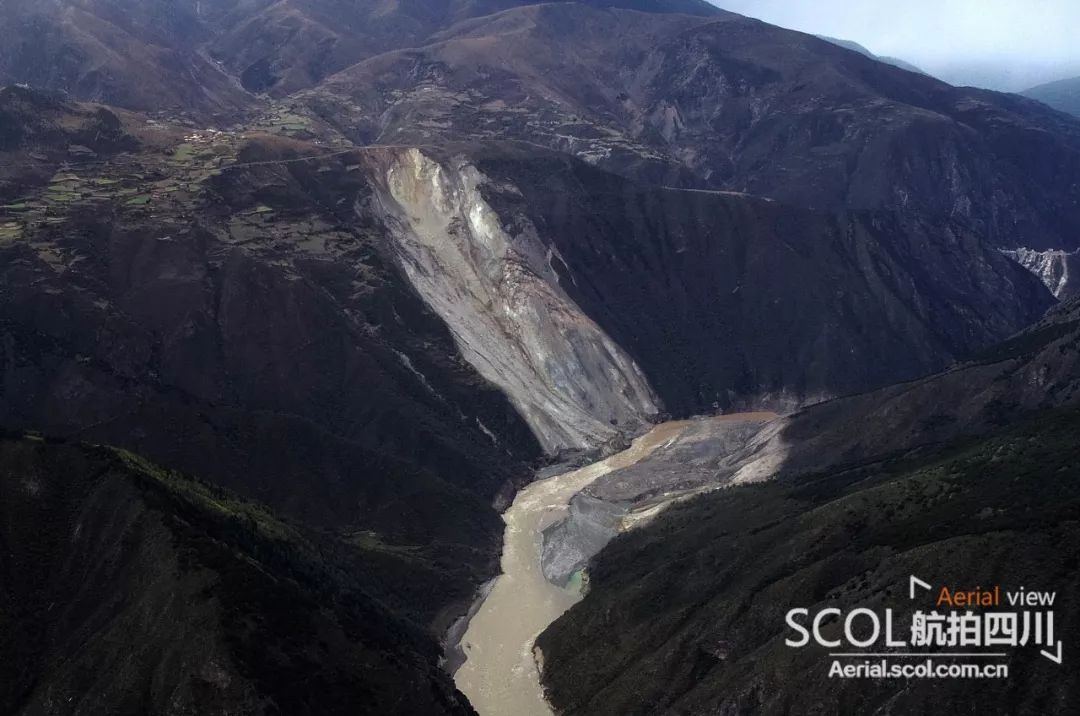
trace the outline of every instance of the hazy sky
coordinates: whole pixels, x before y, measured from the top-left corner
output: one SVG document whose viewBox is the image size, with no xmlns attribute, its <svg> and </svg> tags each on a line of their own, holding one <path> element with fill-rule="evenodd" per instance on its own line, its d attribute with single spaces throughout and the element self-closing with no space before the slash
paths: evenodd
<svg viewBox="0 0 1080 716">
<path fill-rule="evenodd" d="M 1080 0 L 779 0 L 710 0 L 716 5 L 784 27 L 856 41 L 876 53 L 905 59 L 952 83 L 995 85 L 995 89 L 1018 90 L 1045 81 L 1080 75 Z"/>
</svg>

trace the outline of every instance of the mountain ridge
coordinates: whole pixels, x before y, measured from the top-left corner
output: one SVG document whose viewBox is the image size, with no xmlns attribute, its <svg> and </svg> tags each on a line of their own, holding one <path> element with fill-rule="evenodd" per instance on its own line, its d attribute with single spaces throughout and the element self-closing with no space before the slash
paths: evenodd
<svg viewBox="0 0 1080 716">
<path fill-rule="evenodd" d="M 1042 102 L 1060 111 L 1080 117 L 1080 77 L 1051 82 L 1024 90 L 1021 94 L 1028 97 Z"/>
<path fill-rule="evenodd" d="M 760 407 L 788 410 L 829 401 L 769 426 L 761 437 L 731 436 L 738 449 L 778 446 L 792 474 L 984 432 L 1017 410 L 1052 408 L 1071 398 L 1072 324 L 1059 313 L 1002 348 L 1004 359 L 978 356 L 1043 317 L 1067 265 L 1047 260 L 1080 247 L 1080 122 L 1025 98 L 951 87 L 833 45 L 693 2 L 525 3 L 503 0 L 348 2 L 341 0 L 66 0 L 45 5 L 19 0 L 0 6 L 0 26 L 19 28 L 18 40 L 0 49 L 0 82 L 31 82 L 0 91 L 0 427 L 50 435 L 8 446 L 54 484 L 62 462 L 100 454 L 76 442 L 104 443 L 209 482 L 278 525 L 297 530 L 298 563 L 335 585 L 346 604 L 317 615 L 307 607 L 326 595 L 302 583 L 292 595 L 334 636 L 329 645 L 294 633 L 312 672 L 344 674 L 325 694 L 285 693 L 299 712 L 306 698 L 328 713 L 347 711 L 354 688 L 369 709 L 409 708 L 468 709 L 439 671 L 437 639 L 498 569 L 499 512 L 537 470 L 553 464 L 581 464 L 620 449 L 655 420 Z M 237 689 L 219 711 L 237 710 L 289 686 L 277 653 L 255 654 L 247 676 L 229 662 L 222 669 Z M 201 500 L 153 512 L 199 543 L 217 513 Z M 242 532 L 212 537 L 222 554 L 198 551 L 193 566 L 236 568 L 230 551 L 259 560 Z M 4 519 L 25 541 L 62 560 L 64 524 L 35 541 L 31 524 L 9 510 Z M 279 615 L 252 578 L 223 607 Z M 134 578 L 159 550 L 166 572 L 179 561 L 155 521 Z M 407 633 L 403 642 L 349 627 L 354 599 L 373 604 L 371 629 Z M 49 656 L 18 677 L 68 693 Z M 144 503 L 127 492 L 84 507 L 90 516 Z M 204 637 L 217 640 L 237 624 L 209 610 Z M 33 503 L 14 467 L 3 474 L 5 488 Z M 931 406 L 953 395 L 960 415 L 939 420 Z M 151 693 L 128 710 L 158 709 L 160 693 Z M 89 647 L 109 659 L 123 656 L 95 637 Z M 124 694 L 109 694 L 101 710 L 127 708 Z M 359 665 L 373 664 L 391 686 L 365 677 Z M 292 578 L 271 563 L 266 578 L 281 585 Z M 290 638 L 275 616 L 265 638 Z M 170 658 L 167 647 L 146 657 L 156 667 Z"/>
<path fill-rule="evenodd" d="M 902 620 L 915 608 L 906 595 L 910 573 L 938 584 L 1036 584 L 1060 593 L 1073 587 L 1078 556 L 1075 429 L 1080 422 L 1080 300 L 1051 311 L 1043 321 L 971 362 L 924 379 L 818 405 L 771 424 L 741 449 L 749 463 L 771 457 L 776 463 L 767 480 L 719 488 L 669 508 L 655 520 L 618 537 L 590 563 L 590 592 L 537 639 L 545 657 L 544 682 L 554 706 L 564 713 L 711 713 L 730 708 L 781 714 L 808 707 L 834 714 L 902 707 L 904 713 L 938 713 L 943 703 L 986 703 L 991 710 L 1006 702 L 1015 713 L 1054 711 L 1078 689 L 1034 650 L 1011 652 L 1012 679 L 981 682 L 950 680 L 933 688 L 886 678 L 869 688 L 853 680 L 832 681 L 827 676 L 831 656 L 825 648 L 791 649 L 783 645 L 784 612 L 793 606 L 888 607 Z"/>
</svg>

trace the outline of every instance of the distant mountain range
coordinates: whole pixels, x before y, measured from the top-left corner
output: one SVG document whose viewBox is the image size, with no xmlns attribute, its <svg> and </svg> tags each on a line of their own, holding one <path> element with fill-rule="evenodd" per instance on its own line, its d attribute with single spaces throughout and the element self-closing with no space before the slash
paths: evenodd
<svg viewBox="0 0 1080 716">
<path fill-rule="evenodd" d="M 898 58 L 886 56 L 882 56 L 874 54 L 870 50 L 856 42 L 827 36 L 819 35 L 820 38 L 827 41 L 850 50 L 857 52 L 871 58 L 894 66 L 903 69 L 921 74 L 928 75 L 925 71 L 915 65 Z"/>
<path fill-rule="evenodd" d="M 1022 92 L 1025 96 L 1035 99 L 1061 111 L 1080 117 L 1080 76 L 1037 86 Z"/>
</svg>

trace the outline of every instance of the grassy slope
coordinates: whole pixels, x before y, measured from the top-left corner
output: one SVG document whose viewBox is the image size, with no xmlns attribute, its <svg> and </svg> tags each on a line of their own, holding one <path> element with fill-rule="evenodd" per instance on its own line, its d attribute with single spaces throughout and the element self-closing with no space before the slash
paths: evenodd
<svg viewBox="0 0 1080 716">
<path fill-rule="evenodd" d="M 1076 441 L 1080 412 L 1045 412 L 1038 419 L 992 437 L 960 443 L 935 453 L 802 480 L 797 484 L 768 484 L 724 491 L 675 509 L 653 526 L 618 539 L 603 553 L 592 571 L 590 596 L 542 635 L 547 684 L 556 704 L 568 714 L 697 713 L 940 713 L 955 709 L 965 712 L 1059 714 L 1080 695 L 1076 669 L 1056 666 L 1029 649 L 1014 653 L 1010 681 L 837 681 L 826 678 L 829 663 L 822 650 L 794 650 L 783 646 L 785 612 L 792 607 L 894 607 L 907 614 L 906 579 L 912 572 L 940 585 L 1026 587 L 1058 591 L 1057 619 L 1067 648 L 1078 639 L 1077 562 L 1080 551 L 1080 443 Z"/>
</svg>

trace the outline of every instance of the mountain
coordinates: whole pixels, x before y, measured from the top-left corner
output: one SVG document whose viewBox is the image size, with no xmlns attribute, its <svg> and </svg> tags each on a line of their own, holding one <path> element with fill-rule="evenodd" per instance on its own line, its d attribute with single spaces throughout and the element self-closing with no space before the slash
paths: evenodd
<svg viewBox="0 0 1080 716">
<path fill-rule="evenodd" d="M 424 575 L 402 558 L 396 574 L 387 571 L 378 560 L 343 559 L 321 538 L 275 518 L 262 507 L 159 468 L 128 452 L 13 435 L 0 437 L 0 537 L 5 545 L 0 563 L 0 709 L 9 714 L 59 713 L 342 713 L 348 711 L 409 714 L 467 714 L 473 712 L 434 663 L 439 646 L 414 623 L 394 613 L 370 594 L 370 586 L 391 575 L 423 582 Z"/>
<path fill-rule="evenodd" d="M 996 252 L 977 248 L 975 238 L 957 225 L 945 230 L 956 250 L 981 253 L 976 268 L 930 239 L 936 228 L 894 217 L 855 212 L 836 215 L 728 193 L 646 188 L 585 164 L 528 148 L 471 150 L 471 160 L 411 157 L 386 172 L 401 184 L 399 216 L 440 214 L 438 225 L 465 227 L 456 234 L 466 253 L 480 256 L 492 238 L 468 219 L 480 208 L 514 230 L 507 238 L 509 267 L 516 256 L 540 258 L 531 265 L 632 357 L 668 412 L 684 415 L 747 403 L 788 404 L 814 396 L 833 395 L 932 371 L 942 354 L 959 358 L 1036 319 L 1049 306 L 1039 285 Z M 466 283 L 455 257 L 436 256 L 441 278 L 456 285 Z M 436 308 L 458 336 L 469 330 L 459 302 L 453 310 Z M 407 220 L 402 245 L 414 262 L 419 226 Z M 470 177 L 480 177 L 480 197 L 470 198 L 465 189 Z M 532 329 L 520 323 L 508 333 L 530 335 Z M 497 342 L 489 335 L 469 342 L 491 346 Z M 430 186 L 443 187 L 444 194 L 424 195 Z M 513 296 L 487 303 L 516 305 Z M 982 315 L 978 325 L 967 323 L 965 315 Z M 460 202 L 452 211 L 429 210 Z M 537 338 L 551 350 L 552 340 Z"/>
<path fill-rule="evenodd" d="M 385 53 L 340 72 L 298 98 L 353 141 L 363 144 L 437 144 L 448 139 L 517 139 L 573 154 L 606 169 L 652 184 L 745 192 L 807 207 L 903 211 L 907 216 L 963 219 L 987 241 L 1007 248 L 1074 249 L 1079 208 L 1067 188 L 1077 181 L 1080 125 L 1023 98 L 959 88 L 879 63 L 814 37 L 786 31 L 731 14 L 710 18 L 600 11 L 574 2 L 523 7 L 457 25 L 428 46 Z"/>
<path fill-rule="evenodd" d="M 220 710 L 347 711 L 451 711 L 467 708 L 438 671 L 440 639 L 499 568 L 500 510 L 541 468 L 610 455 L 661 419 L 759 407 L 789 410 L 825 403 L 733 441 L 732 474 L 765 476 L 754 450 L 790 457 L 788 477 L 924 442 L 936 444 L 994 427 L 1010 405 L 1051 407 L 1041 390 L 1064 363 L 1009 376 L 985 351 L 1043 318 L 1060 297 L 1080 233 L 1080 122 L 1025 98 L 949 86 L 806 35 L 776 28 L 691 0 L 602 2 L 255 0 L 15 0 L 0 7 L 0 26 L 17 30 L 1 50 L 0 163 L 0 426 L 12 432 L 9 448 L 51 483 L 75 460 L 79 483 L 58 489 L 39 542 L 19 508 L 0 527 L 53 566 L 73 559 L 71 514 L 129 516 L 157 537 L 143 545 L 134 526 L 84 561 L 114 567 L 140 589 L 71 608 L 109 617 L 86 628 L 51 611 L 33 618 L 51 637 L 18 674 L 8 705 L 28 713 L 89 677 L 59 662 L 72 638 L 110 665 L 123 656 L 107 631 L 151 627 L 141 604 L 160 604 L 147 563 L 167 565 L 169 588 L 188 589 L 183 570 L 259 572 L 223 592 L 191 597 L 210 617 L 176 614 L 122 687 L 86 710 L 155 713 L 172 693 L 187 704 L 201 687 L 186 667 L 160 692 L 152 675 L 195 657 L 170 645 L 188 632 L 219 646 L 224 677 L 211 676 Z M 67 580 L 9 594 L 23 623 L 30 603 L 73 603 L 86 576 L 57 570 Z M 275 617 L 281 604 L 294 604 L 313 629 L 297 634 Z M 243 631 L 251 620 L 280 650 L 257 654 Z M 948 394 L 967 411 L 920 424 Z M 86 502 L 105 477 L 124 488 L 119 499 Z M 170 472 L 166 493 L 182 495 L 160 503 L 144 490 Z M 280 669 L 306 658 L 296 672 L 313 678 L 292 688 Z M 259 514 L 238 527 L 220 528 L 221 513 Z M 37 574 L 29 552 L 11 574 Z M 6 473 L 14 506 L 23 472 Z M 11 651 L 39 642 L 21 632 Z M 187 550 L 188 536 L 215 550 Z"/>
<path fill-rule="evenodd" d="M 40 184 L 27 194 L 31 174 L 24 174 L 8 209 L 13 218 L 0 306 L 15 344 L 8 370 L 23 377 L 5 391 L 5 420 L 12 426 L 32 424 L 55 433 L 119 444 L 171 466 L 214 479 L 306 519 L 335 524 L 363 516 L 398 531 L 413 488 L 438 493 L 460 489 L 483 501 L 526 473 L 524 463 L 544 452 L 596 448 L 638 430 L 662 411 L 685 414 L 757 401 L 790 405 L 918 376 L 980 349 L 1036 320 L 1054 300 L 1039 280 L 981 241 L 961 223 L 942 226 L 888 214 L 819 212 L 737 194 L 647 187 L 574 159 L 526 145 L 459 144 L 440 150 L 343 148 L 255 133 L 196 133 L 159 123 L 152 130 L 109 114 L 120 152 L 96 143 L 96 158 L 70 163 L 69 137 L 27 136 L 16 148 Z M 55 123 L 80 128 L 106 110 L 57 103 Z M 45 109 L 19 110 L 39 96 L 21 89 L 4 94 L 13 116 L 49 117 Z M 295 479 L 317 454 L 326 471 L 305 476 L 313 494 L 296 493 Z M 463 505 L 463 523 L 487 510 Z"/>
<path fill-rule="evenodd" d="M 984 88 L 1000 92 L 1021 93 L 1027 88 L 1051 82 L 1064 76 L 1074 76 L 1080 73 L 1080 64 L 1066 59 L 1036 59 L 1032 57 L 1003 57 L 946 59 L 936 62 L 931 69 L 934 76 L 951 84 Z"/>
<path fill-rule="evenodd" d="M 615 540 L 589 568 L 589 595 L 539 637 L 547 693 L 560 714 L 875 713 L 934 714 L 951 707 L 1023 714 L 1052 713 L 1073 702 L 1080 687 L 1075 672 L 1040 656 L 1039 647 L 1009 649 L 1009 679 L 830 679 L 831 650 L 816 645 L 801 649 L 786 647 L 784 640 L 798 636 L 785 625 L 785 611 L 796 606 L 818 613 L 822 608 L 892 610 L 897 638 L 906 639 L 914 608 L 930 611 L 941 585 L 1001 585 L 1003 590 L 1043 589 L 1065 595 L 1077 586 L 1075 565 L 1079 555 L 1076 431 L 1080 425 L 1075 406 L 988 437 L 956 443 L 917 457 L 822 473 L 796 481 L 731 489 L 673 508 L 653 524 Z M 1075 604 L 1055 604 L 1056 638 L 1067 644 L 1079 636 Z M 930 580 L 937 591 L 913 605 L 907 594 L 911 574 Z M 827 638 L 840 638 L 841 622 L 833 621 L 824 632 Z M 861 665 L 868 659 L 840 660 Z"/>
<path fill-rule="evenodd" d="M 145 110 L 166 111 L 203 116 L 229 117 L 257 105 L 256 95 L 265 92 L 281 97 L 317 83 L 328 75 L 382 52 L 425 44 L 431 36 L 457 22 L 526 4 L 520 0 L 410 0 L 395 2 L 319 0 L 312 2 L 257 0 L 61 0 L 45 3 L 15 0 L 0 8 L 0 25 L 11 29 L 14 40 L 0 52 L 0 84 L 27 83 L 43 89 L 64 91 L 74 98 Z M 702 0 L 592 0 L 587 4 L 644 11 L 712 15 L 722 12 Z"/>
<path fill-rule="evenodd" d="M 935 713 L 948 704 L 979 704 L 1016 713 L 1039 713 L 1075 697 L 1079 684 L 1032 648 L 1011 654 L 1011 679 L 972 681 L 833 680 L 826 676 L 831 660 L 825 648 L 792 649 L 783 645 L 785 608 L 888 606 L 905 625 L 913 609 L 906 591 L 909 573 L 946 585 L 1001 584 L 1014 589 L 1024 585 L 1065 593 L 1076 586 L 1074 563 L 1080 555 L 1077 513 L 1075 430 L 1080 426 L 1079 303 L 1073 302 L 976 361 L 923 380 L 817 406 L 764 428 L 784 445 L 776 480 L 719 491 L 672 508 L 648 525 L 617 538 L 591 563 L 588 596 L 539 637 L 548 694 L 561 713 L 711 713 L 751 709 L 758 713 L 789 713 L 794 708 L 832 713 L 892 709 L 907 713 Z M 1075 609 L 1061 606 L 1062 640 L 1077 636 Z M 778 451 L 759 441 L 750 460 Z"/>
<path fill-rule="evenodd" d="M 1015 250 L 1006 250 L 1004 253 L 1042 279 L 1044 283 L 1058 299 L 1064 301 L 1074 298 L 1080 291 L 1077 281 L 1080 276 L 1080 250 L 1068 251 L 1054 250 L 1036 251 L 1028 249 L 1019 249 Z"/>
<path fill-rule="evenodd" d="M 908 71 L 926 75 L 927 73 L 918 67 L 901 59 L 887 56 L 880 56 L 873 53 L 865 47 L 854 41 L 841 39 L 820 35 L 820 38 L 844 48 L 858 53 L 870 58 L 883 62 Z"/>
<path fill-rule="evenodd" d="M 1066 407 L 1080 400 L 1080 371 L 1077 349 L 1080 344 L 1080 302 L 1072 300 L 1051 311 L 1046 317 L 1018 335 L 942 373 L 821 404 L 772 425 L 769 437 L 773 449 L 763 448 L 763 453 L 781 452 L 784 456 L 780 474 L 799 475 L 837 465 L 859 464 L 878 456 L 900 454 L 910 449 L 984 433 L 1035 413 Z"/>
<path fill-rule="evenodd" d="M 1044 103 L 1058 110 L 1076 116 L 1080 116 L 1080 78 L 1072 78 L 1044 84 L 1026 90 L 1021 94 Z"/>
<path fill-rule="evenodd" d="M 447 327 L 409 289 L 378 251 L 380 235 L 353 223 L 351 202 L 359 188 L 345 167 L 320 174 L 318 166 L 277 165 L 218 170 L 216 164 L 233 139 L 179 127 L 147 125 L 144 117 L 57 101 L 28 90 L 10 89 L 0 93 L 5 139 L 3 197 L 27 196 L 4 206 L 11 218 L 0 223 L 4 267 L 0 287 L 0 323 L 5 340 L 0 410 L 3 426 L 128 448 L 164 464 L 259 500 L 279 515 L 335 535 L 362 552 L 407 556 L 407 571 L 384 568 L 382 599 L 434 632 L 441 632 L 471 600 L 475 588 L 496 569 L 501 525 L 495 505 L 528 477 L 541 448 L 503 395 L 461 360 Z M 269 136 L 249 152 L 288 151 L 292 140 Z"/>
</svg>

